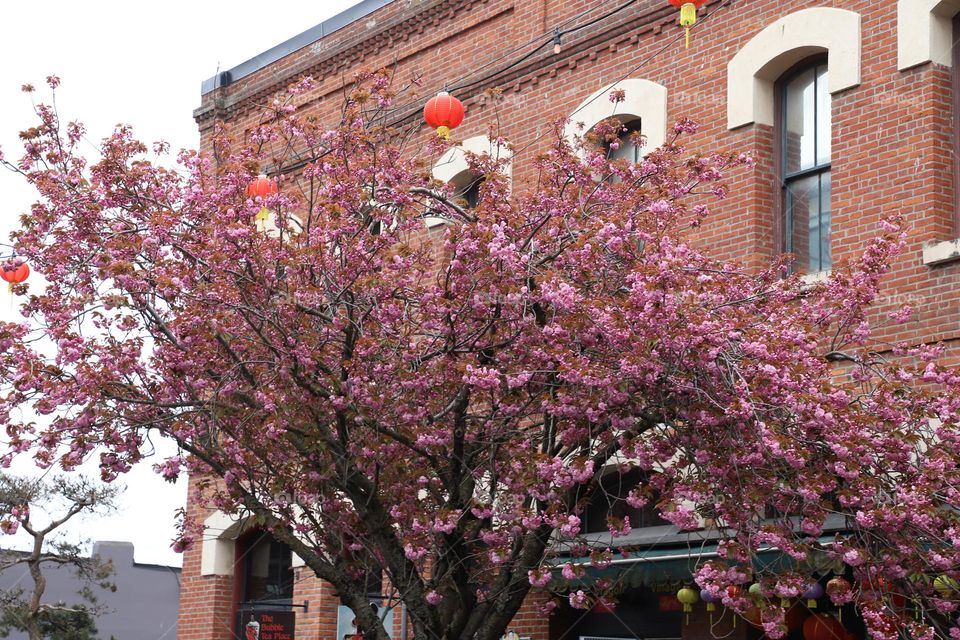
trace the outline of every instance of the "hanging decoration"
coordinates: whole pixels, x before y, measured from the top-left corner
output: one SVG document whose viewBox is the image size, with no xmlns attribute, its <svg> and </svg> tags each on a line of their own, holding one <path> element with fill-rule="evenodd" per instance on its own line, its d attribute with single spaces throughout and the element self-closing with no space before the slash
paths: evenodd
<svg viewBox="0 0 960 640">
<path fill-rule="evenodd" d="M 852 589 L 852 585 L 843 577 L 837 576 L 828 581 L 826 585 L 826 592 L 833 597 L 834 602 L 842 602 Z M 838 615 L 842 622 L 842 607 L 838 605 Z"/>
<path fill-rule="evenodd" d="M 826 592 L 829 594 L 843 595 L 847 593 L 852 589 L 852 585 L 844 577 L 837 576 L 828 581 L 826 585 Z"/>
<path fill-rule="evenodd" d="M 955 579 L 945 574 L 936 577 L 933 584 L 935 590 L 942 596 L 945 597 L 960 589 L 960 583 Z"/>
<path fill-rule="evenodd" d="M 835 640 L 847 637 L 847 631 L 840 621 L 832 615 L 825 613 L 815 613 L 805 620 L 802 627 L 802 632 L 804 640 Z"/>
<path fill-rule="evenodd" d="M 813 609 L 817 608 L 817 600 L 824 595 L 824 588 L 820 583 L 815 581 L 808 584 L 801 597 L 807 600 L 806 604 L 809 609 Z"/>
<path fill-rule="evenodd" d="M 246 197 L 255 199 L 259 198 L 261 201 L 270 195 L 274 195 L 278 193 L 278 188 L 276 180 L 269 178 L 265 174 L 261 174 L 247 185 Z M 269 217 L 269 209 L 264 205 L 257 214 L 255 219 L 260 223 L 265 222 Z"/>
<path fill-rule="evenodd" d="M 699 596 L 697 591 L 689 587 L 682 587 L 677 593 L 677 598 L 683 605 L 683 610 L 686 615 L 686 621 L 689 625 L 689 613 L 693 610 L 692 605 L 699 601 Z"/>
<path fill-rule="evenodd" d="M 762 628 L 762 614 L 759 606 L 755 605 L 751 605 L 743 614 L 744 619 L 752 626 L 756 628 Z M 732 619 L 736 620 L 736 616 Z"/>
<path fill-rule="evenodd" d="M 862 584 L 863 590 L 871 596 L 879 600 L 885 601 L 888 606 L 895 610 L 902 610 L 906 605 L 906 596 L 900 589 L 895 587 L 882 576 L 876 576 L 873 580 L 866 584 Z"/>
<path fill-rule="evenodd" d="M 5 268 L 0 272 L 0 276 L 5 281 L 9 283 L 8 290 L 12 293 L 15 285 L 23 282 L 28 278 L 30 271 L 29 267 L 25 262 L 21 262 L 20 264 L 12 268 Z"/>
<path fill-rule="evenodd" d="M 695 24 L 697 15 L 697 10 L 706 3 L 706 0 L 668 0 L 671 4 L 680 9 L 680 23 L 685 29 L 685 48 L 689 48 L 689 37 L 690 27 Z"/>
<path fill-rule="evenodd" d="M 784 612 L 784 624 L 788 632 L 791 633 L 801 628 L 809 613 L 805 607 L 803 607 L 801 603 L 797 602 Z"/>
<path fill-rule="evenodd" d="M 456 98 L 445 91 L 441 91 L 435 96 L 428 100 L 424 108 L 424 119 L 429 126 L 436 129 L 438 137 L 444 140 L 449 139 L 450 131 L 462 123 L 465 114 L 463 104 Z"/>
<path fill-rule="evenodd" d="M 716 610 L 716 602 L 718 602 L 722 599 L 716 595 L 709 589 L 703 588 L 700 592 L 699 596 L 702 601 L 706 603 L 706 609 L 708 612 L 712 612 Z"/>
</svg>

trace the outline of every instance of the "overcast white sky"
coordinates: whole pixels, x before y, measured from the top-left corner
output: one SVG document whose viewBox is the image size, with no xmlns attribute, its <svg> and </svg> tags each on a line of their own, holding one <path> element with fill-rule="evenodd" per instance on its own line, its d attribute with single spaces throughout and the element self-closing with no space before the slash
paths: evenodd
<svg viewBox="0 0 960 640">
<path fill-rule="evenodd" d="M 358 3 L 354 0 L 288 0 L 281 4 L 248 0 L 169 0 L 160 4 L 98 0 L 83 3 L 72 0 L 5 3 L 0 29 L 5 58 L 0 65 L 0 145 L 8 159 L 19 158 L 18 132 L 34 124 L 30 97 L 20 91 L 21 84 L 30 83 L 37 87 L 36 100 L 48 101 L 44 77 L 54 73 L 62 78 L 56 101 L 63 120 L 80 120 L 87 125 L 91 154 L 96 142 L 107 135 L 117 123 L 130 123 L 142 141 L 167 140 L 174 151 L 198 146 L 198 133 L 191 113 L 200 103 L 200 82 L 244 61 Z M 97 540 L 133 541 L 136 562 L 180 565 L 180 556 L 168 549 L 174 532 L 174 511 L 186 501 L 185 481 L 172 485 L 161 481 L 146 465 L 128 474 L 120 511 L 110 518 L 91 518 L 76 524 L 69 535 Z M 35 198 L 31 188 L 18 177 L 0 169 L 0 237 L 5 238 Z M 0 320 L 19 317 L 2 288 L 0 292 Z M 11 540 L 0 538 L 0 546 L 9 546 Z"/>
</svg>

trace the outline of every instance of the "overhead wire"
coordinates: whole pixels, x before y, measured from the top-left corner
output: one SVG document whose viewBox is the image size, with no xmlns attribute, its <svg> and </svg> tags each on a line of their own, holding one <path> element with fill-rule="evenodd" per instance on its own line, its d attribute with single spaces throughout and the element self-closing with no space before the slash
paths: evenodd
<svg viewBox="0 0 960 640">
<path fill-rule="evenodd" d="M 464 89 L 505 73 L 528 59 L 546 45 L 553 44 L 556 33 L 567 34 L 579 31 L 610 17 L 636 3 L 638 0 L 628 0 L 610 11 L 587 22 L 558 32 L 556 27 L 553 31 L 548 31 L 500 56 L 492 64 L 506 57 L 509 53 L 517 51 L 542 39 L 540 46 L 515 60 L 508 65 L 477 80 L 464 84 L 444 84 L 443 88 Z M 607 86 L 605 90 L 600 92 L 577 107 L 568 117 L 572 117 L 611 90 L 618 84 L 649 64 L 682 38 L 686 34 L 680 33 L 650 55 Z M 690 29 L 699 30 L 718 12 L 729 5 L 733 0 L 724 0 L 721 4 L 709 12 Z M 392 106 L 389 110 L 393 112 L 404 112 L 422 100 L 418 97 L 402 104 Z M 547 134 L 539 134 L 523 146 L 514 150 L 514 154 L 520 153 L 541 140 Z M 561 24 L 567 24 L 590 13 L 594 9 L 587 9 L 565 20 Z M 284 173 L 297 170 L 307 163 L 303 161 L 287 167 Z M 396 117 L 395 124 L 413 116 L 412 112 Z M 471 77 L 472 73 L 467 73 L 456 80 L 460 82 Z M 543 38 L 549 34 L 548 40 Z"/>
<path fill-rule="evenodd" d="M 561 28 L 603 7 L 602 5 L 591 7 L 565 19 L 553 28 L 540 34 L 529 40 L 505 52 L 501 56 L 484 65 L 485 68 L 495 64 L 508 57 L 513 53 L 541 41 L 540 45 L 509 64 L 474 81 L 468 83 L 464 81 L 472 77 L 477 71 L 470 72 L 459 77 L 454 83 L 445 82 L 442 87 L 443 91 L 465 89 L 505 73 L 526 61 L 546 46 L 554 44 L 558 36 L 574 33 L 608 18 L 636 3 L 639 0 L 627 0 L 613 9 L 584 23 L 565 29 Z M 396 118 L 395 122 L 400 122 L 413 116 L 413 112 L 404 113 L 423 100 L 418 96 L 400 104 L 389 107 L 390 112 L 403 114 Z M 298 161 L 286 167 L 281 173 L 295 172 L 306 165 L 308 161 Z"/>
<path fill-rule="evenodd" d="M 555 32 L 571 22 L 580 18 L 594 11 L 600 7 L 591 7 L 580 12 L 566 19 L 554 28 L 544 32 L 525 42 L 512 48 L 490 62 L 485 64 L 485 68 L 493 65 L 509 57 L 516 52 L 543 40 L 548 37 L 552 37 Z M 464 81 L 477 71 L 458 78 L 458 82 Z M 459 89 L 465 86 L 472 86 L 473 83 L 466 85 L 455 85 L 451 88 Z M 506 69 L 512 68 L 515 63 L 511 63 Z M 637 0 L 629 0 L 634 3 Z"/>
<path fill-rule="evenodd" d="M 570 119 L 598 99 L 605 97 L 608 92 L 614 90 L 616 86 L 650 63 L 681 39 L 686 35 L 681 32 L 638 64 L 610 83 L 603 89 L 577 107 L 568 117 Z M 700 29 L 715 14 L 729 5 L 733 0 L 724 0 L 721 4 L 704 16 L 692 29 Z M 536 136 L 529 142 L 523 146 L 514 150 L 515 156 L 541 140 L 547 133 Z M 629 2 L 609 14 L 614 13 L 625 7 Z"/>
<path fill-rule="evenodd" d="M 574 33 L 608 18 L 638 1 L 636 0 L 628 0 L 616 8 L 587 22 L 568 29 L 562 29 L 563 23 L 539 38 L 548 37 L 537 48 L 529 52 L 503 69 L 496 70 L 479 79 L 466 84 L 454 85 L 453 89 L 462 89 L 479 84 L 490 78 L 502 74 L 520 64 L 548 45 L 555 44 L 556 39 L 568 34 Z M 585 15 L 588 11 L 583 11 L 578 17 Z M 569 23 L 572 19 L 568 19 L 565 23 Z"/>
<path fill-rule="evenodd" d="M 574 33 L 593 25 L 610 17 L 639 1 L 637 0 L 628 0 L 613 9 L 584 23 L 565 29 L 563 27 L 602 7 L 596 6 L 584 10 L 564 20 L 551 29 L 509 50 L 502 55 L 488 63 L 483 64 L 485 69 L 507 58 L 512 54 L 525 48 L 540 42 L 539 46 L 524 54 L 503 67 L 491 72 L 476 80 L 465 82 L 479 71 L 472 71 L 452 81 L 445 81 L 440 90 L 447 91 L 461 91 L 503 74 L 518 66 L 532 57 L 548 45 L 553 45 L 558 34 L 561 36 Z M 418 97 L 390 108 L 392 112 L 402 112 L 420 102 L 423 98 Z"/>
</svg>

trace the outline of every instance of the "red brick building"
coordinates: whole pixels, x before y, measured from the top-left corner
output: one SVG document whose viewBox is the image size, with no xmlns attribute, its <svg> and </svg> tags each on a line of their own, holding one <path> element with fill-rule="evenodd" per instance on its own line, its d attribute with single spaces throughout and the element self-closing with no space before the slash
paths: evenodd
<svg viewBox="0 0 960 640">
<path fill-rule="evenodd" d="M 912 322 L 887 329 L 884 338 L 905 342 L 942 341 L 953 349 L 960 332 L 960 225 L 958 213 L 958 107 L 957 0 L 712 0 L 702 8 L 688 48 L 684 47 L 676 9 L 663 0 L 364 0 L 352 9 L 203 84 L 202 106 L 194 113 L 206 145 L 218 119 L 238 133 L 252 126 L 262 104 L 297 78 L 308 74 L 318 82 L 302 107 L 334 121 L 346 80 L 359 68 L 394 67 L 399 79 L 420 75 L 424 96 L 448 86 L 466 106 L 469 116 L 456 133 L 472 151 L 491 150 L 486 134 L 494 119 L 517 150 L 511 160 L 512 177 L 519 189 L 531 170 L 531 159 L 547 144 L 551 121 L 566 116 L 588 128 L 614 114 L 658 146 L 675 120 L 690 116 L 702 125 L 687 145 L 697 150 L 740 150 L 756 158 L 756 167 L 730 175 L 730 198 L 715 205 L 695 237 L 721 258 L 759 265 L 784 249 L 795 252 L 811 278 L 859 252 L 885 213 L 900 212 L 910 225 L 909 247 L 892 272 L 881 312 L 909 302 L 915 311 Z M 209 525 L 203 543 L 185 553 L 178 637 L 182 640 L 224 640 L 242 636 L 244 603 L 254 598 L 295 614 L 298 640 L 339 638 L 351 630 L 332 590 L 315 579 L 286 551 L 194 500 L 189 508 Z M 688 623 L 676 609 L 675 589 L 709 547 L 692 551 L 688 540 L 648 514 L 649 520 L 635 530 L 636 545 L 647 550 L 614 567 L 626 587 L 617 613 L 561 611 L 549 619 L 537 611 L 536 595 L 515 620 L 514 631 L 537 640 L 590 637 L 747 637 L 756 631 L 698 607 Z M 467 196 L 472 180 L 461 157 L 455 151 L 436 161 L 435 177 L 458 184 Z M 404 638 L 402 608 L 392 612 L 394 638 Z M 483 92 L 494 85 L 503 89 L 503 99 L 494 106 Z M 606 98 L 615 87 L 626 90 L 626 100 L 616 105 Z M 405 122 L 416 122 L 422 104 L 411 107 Z"/>
</svg>

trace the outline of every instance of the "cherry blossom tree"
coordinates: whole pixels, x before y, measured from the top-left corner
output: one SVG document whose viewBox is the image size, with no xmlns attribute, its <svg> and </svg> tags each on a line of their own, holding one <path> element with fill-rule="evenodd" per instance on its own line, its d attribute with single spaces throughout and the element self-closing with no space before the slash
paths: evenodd
<svg viewBox="0 0 960 640">
<path fill-rule="evenodd" d="M 604 499 L 601 476 L 640 470 L 644 480 L 625 497 L 634 508 L 650 500 L 670 523 L 719 540 L 720 557 L 697 568 L 696 581 L 742 613 L 753 603 L 729 585 L 761 584 L 763 624 L 771 638 L 784 633 L 778 601 L 803 592 L 814 566 L 853 576 L 851 588 L 830 590 L 834 602 L 855 601 L 876 638 L 953 634 L 960 563 L 958 496 L 960 377 L 941 363 L 942 348 L 880 342 L 874 327 L 907 320 L 909 308 L 883 318 L 872 307 L 906 233 L 895 216 L 883 221 L 858 259 L 837 266 L 823 283 L 808 285 L 781 258 L 758 270 L 716 260 L 695 236 L 712 200 L 726 196 L 722 175 L 750 162 L 737 154 L 691 155 L 681 144 L 697 127 L 679 121 L 673 139 L 637 164 L 607 158 L 621 128 L 605 122 L 572 148 L 557 132 L 530 161 L 530 180 L 510 185 L 500 160 L 470 155 L 471 170 L 483 179 L 479 205 L 469 209 L 430 177 L 429 166 L 453 141 L 416 147 L 401 118 L 410 96 L 394 94 L 384 74 L 360 77 L 337 123 L 322 123 L 294 108 L 312 84 L 305 79 L 277 98 L 242 140 L 219 128 L 207 154 L 182 152 L 176 169 L 167 168 L 125 126 L 103 141 L 96 162 L 78 152 L 85 130 L 40 104 L 38 125 L 22 133 L 25 155 L 3 161 L 37 188 L 41 199 L 23 218 L 7 268 L 24 259 L 47 279 L 45 288 L 17 285 L 27 322 L 0 326 L 0 412 L 12 451 L 70 469 L 98 450 L 104 478 L 113 479 L 144 459 L 152 436 L 175 439 L 182 454 L 155 464 L 164 477 L 193 474 L 204 498 L 225 512 L 254 518 L 335 588 L 370 640 L 388 637 L 364 596 L 368 567 L 381 567 L 396 599 L 403 600 L 417 638 L 497 640 L 532 589 L 551 589 L 582 608 L 603 596 L 576 585 L 584 567 L 556 556 L 558 549 L 605 567 L 632 526 L 611 514 L 605 543 L 581 531 L 586 506 Z M 279 193 L 248 199 L 245 186 L 262 171 L 279 177 Z M 775 572 L 750 566 L 758 550 L 774 547 L 791 560 Z M 199 523 L 184 521 L 178 548 L 197 540 Z M 844 530 L 823 543 L 826 521 L 840 517 Z M 446 218 L 446 225 L 427 233 L 426 218 Z"/>
</svg>

